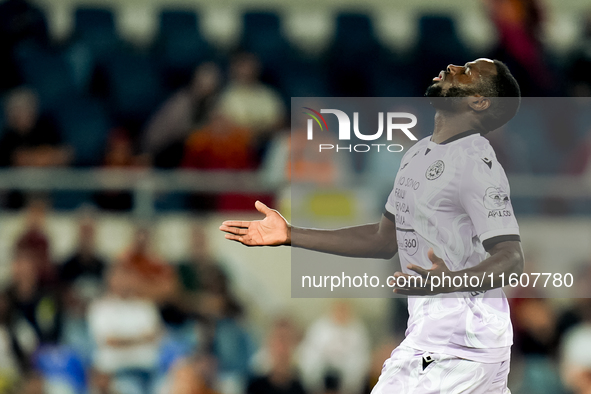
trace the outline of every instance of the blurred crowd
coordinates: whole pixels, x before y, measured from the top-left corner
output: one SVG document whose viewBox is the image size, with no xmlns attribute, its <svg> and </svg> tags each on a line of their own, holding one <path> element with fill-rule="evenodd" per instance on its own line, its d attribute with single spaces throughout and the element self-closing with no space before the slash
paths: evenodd
<svg viewBox="0 0 591 394">
<path fill-rule="evenodd" d="M 372 347 L 367 330 L 348 303 L 340 301 L 305 330 L 288 316 L 269 317 L 269 324 L 260 335 L 245 323 L 246 307 L 232 292 L 232 282 L 223 267 L 211 252 L 204 229 L 198 225 L 193 226 L 190 258 L 186 261 L 166 262 L 154 252 L 148 227 L 138 225 L 129 247 L 113 261 L 107 261 L 97 253 L 95 243 L 96 222 L 93 211 L 82 211 L 79 217 L 78 244 L 71 256 L 60 262 L 51 261 L 49 240 L 45 227 L 46 206 L 42 200 L 34 200 L 27 208 L 25 231 L 17 237 L 13 249 L 10 281 L 0 296 L 0 393 L 53 394 L 114 393 L 121 394 L 274 394 L 337 393 L 358 394 L 366 392 L 379 373 L 381 366 L 371 365 Z"/>
<path fill-rule="evenodd" d="M 391 299 L 391 321 L 379 336 L 371 336 L 367 325 L 347 300 L 335 300 L 327 310 L 306 326 L 285 313 L 267 317 L 263 326 L 255 327 L 249 324 L 248 304 L 235 294 L 232 278 L 210 248 L 205 228 L 197 223 L 192 227 L 189 259 L 185 261 L 165 261 L 156 253 L 149 226 L 138 224 L 128 246 L 116 258 L 106 259 L 98 253 L 95 240 L 97 228 L 96 211 L 82 210 L 78 215 L 78 242 L 71 255 L 61 261 L 53 261 L 50 252 L 52 248 L 46 227 L 46 203 L 42 200 L 32 200 L 26 208 L 24 231 L 15 238 L 12 251 L 10 280 L 0 293 L 0 393 L 45 394 L 368 394 L 377 381 L 384 361 L 404 336 L 407 316 L 405 299 Z M 591 272 L 588 264 L 582 264 L 575 286 L 579 298 L 567 302 L 535 297 L 534 288 L 527 288 L 510 300 L 515 334 L 510 386 L 516 394 L 587 394 L 591 392 L 591 305 L 588 282 Z M 535 270 L 535 261 L 528 261 L 527 267 Z"/>
</svg>

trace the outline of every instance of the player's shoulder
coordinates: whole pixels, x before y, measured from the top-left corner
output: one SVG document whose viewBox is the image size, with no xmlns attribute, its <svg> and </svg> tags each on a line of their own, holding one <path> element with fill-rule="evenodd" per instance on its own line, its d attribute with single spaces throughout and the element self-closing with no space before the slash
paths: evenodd
<svg viewBox="0 0 591 394">
<path fill-rule="evenodd" d="M 470 138 L 466 138 L 462 143 L 456 145 L 459 155 L 464 156 L 468 162 L 475 162 L 479 165 L 485 165 L 490 168 L 492 163 L 499 165 L 496 155 L 489 141 L 481 135 L 475 135 Z"/>
<path fill-rule="evenodd" d="M 419 140 L 406 151 L 405 156 L 409 155 L 413 155 L 415 153 L 423 147 L 427 145 L 430 140 L 431 136 L 427 136 Z"/>
</svg>

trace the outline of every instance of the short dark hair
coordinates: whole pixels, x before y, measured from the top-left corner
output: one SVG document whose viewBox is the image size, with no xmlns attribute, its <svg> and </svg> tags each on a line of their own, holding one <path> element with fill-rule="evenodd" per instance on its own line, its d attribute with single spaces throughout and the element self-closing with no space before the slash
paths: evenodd
<svg viewBox="0 0 591 394">
<path fill-rule="evenodd" d="M 497 74 L 484 81 L 482 87 L 483 89 L 482 94 L 491 100 L 491 107 L 482 113 L 482 125 L 487 132 L 494 130 L 502 126 L 515 116 L 519 108 L 521 100 L 521 94 L 518 82 L 517 82 L 506 65 L 502 61 L 494 60 L 497 72 Z"/>
</svg>

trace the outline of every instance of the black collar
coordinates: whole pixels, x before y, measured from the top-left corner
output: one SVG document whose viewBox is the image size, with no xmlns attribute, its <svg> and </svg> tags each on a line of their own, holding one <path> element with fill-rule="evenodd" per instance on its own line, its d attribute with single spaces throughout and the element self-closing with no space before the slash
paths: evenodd
<svg viewBox="0 0 591 394">
<path fill-rule="evenodd" d="M 447 144 L 454 141 L 455 141 L 473 134 L 480 134 L 480 131 L 471 129 L 466 131 L 465 131 L 455 135 L 440 143 L 438 144 L 441 145 Z"/>
</svg>

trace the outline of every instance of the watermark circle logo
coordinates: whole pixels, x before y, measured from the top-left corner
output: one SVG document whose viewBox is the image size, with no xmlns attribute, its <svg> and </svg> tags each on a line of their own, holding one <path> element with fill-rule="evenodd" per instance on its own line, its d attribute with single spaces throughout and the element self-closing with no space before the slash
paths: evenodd
<svg viewBox="0 0 591 394">
<path fill-rule="evenodd" d="M 418 239 L 416 235 L 413 230 L 413 232 L 406 232 L 406 233 L 403 240 L 403 248 L 409 256 L 411 256 L 415 254 L 418 250 Z"/>
<path fill-rule="evenodd" d="M 436 179 L 441 176 L 441 175 L 444 171 L 445 167 L 444 162 L 440 160 L 438 160 L 429 166 L 427 170 L 425 175 L 428 180 L 432 180 Z"/>
</svg>

